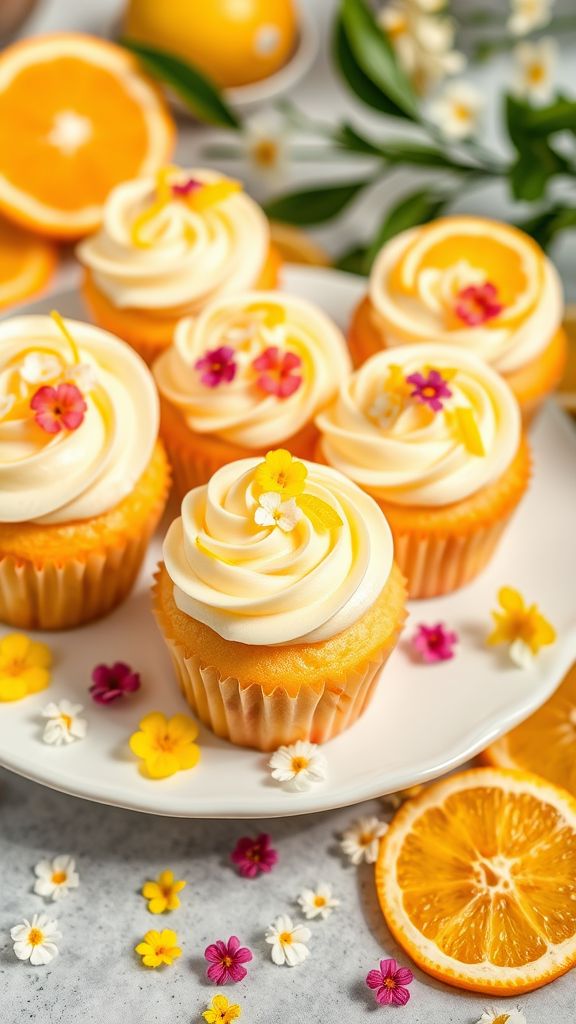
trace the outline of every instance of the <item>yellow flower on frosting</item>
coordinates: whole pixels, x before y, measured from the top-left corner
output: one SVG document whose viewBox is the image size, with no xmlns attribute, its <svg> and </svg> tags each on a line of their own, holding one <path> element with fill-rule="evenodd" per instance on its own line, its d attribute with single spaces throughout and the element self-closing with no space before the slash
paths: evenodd
<svg viewBox="0 0 576 1024">
<path fill-rule="evenodd" d="M 194 742 L 198 734 L 197 724 L 190 716 L 178 714 L 168 719 L 161 712 L 152 712 L 143 718 L 138 731 L 131 736 L 129 742 L 132 752 L 144 762 L 140 769 L 149 777 L 155 779 L 166 778 L 181 770 L 191 769 L 199 762 L 200 749 Z"/>
<path fill-rule="evenodd" d="M 141 956 L 143 965 L 150 968 L 155 968 L 161 965 L 171 965 L 183 952 L 177 944 L 178 940 L 177 933 L 169 929 L 159 931 L 151 930 L 146 933 L 143 940 L 135 948 L 136 953 Z"/>
<path fill-rule="evenodd" d="M 174 879 L 174 873 L 170 870 L 162 871 L 156 881 L 147 881 L 142 888 L 142 894 L 148 901 L 148 909 L 151 913 L 156 914 L 177 909 L 181 904 L 177 894 L 187 885 L 186 881 Z"/>
<path fill-rule="evenodd" d="M 4 637 L 0 642 L 0 701 L 4 702 L 17 700 L 45 689 L 49 684 L 52 659 L 51 651 L 47 645 L 30 639 L 27 635 L 20 633 L 13 633 Z"/>
<path fill-rule="evenodd" d="M 290 452 L 284 449 L 277 449 L 267 453 L 265 461 L 256 468 L 255 475 L 255 483 L 265 492 L 279 492 L 284 499 L 300 496 L 303 492 L 308 472 L 304 464 L 298 460 L 294 460 Z"/>
<path fill-rule="evenodd" d="M 497 595 L 501 610 L 491 611 L 496 624 L 494 629 L 487 639 L 488 645 L 509 644 L 510 659 L 520 667 L 527 668 L 541 647 L 554 643 L 557 635 L 553 627 L 540 612 L 536 603 L 528 606 L 519 592 L 512 587 L 502 587 Z"/>
<path fill-rule="evenodd" d="M 237 1004 L 231 1004 L 226 996 L 218 994 L 213 997 L 209 1008 L 201 1014 L 208 1024 L 230 1024 L 241 1016 L 241 1007 Z"/>
</svg>

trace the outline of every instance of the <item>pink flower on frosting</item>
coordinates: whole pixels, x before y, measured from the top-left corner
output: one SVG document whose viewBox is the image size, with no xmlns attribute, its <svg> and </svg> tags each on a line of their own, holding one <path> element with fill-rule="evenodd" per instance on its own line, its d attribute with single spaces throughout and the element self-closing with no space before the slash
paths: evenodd
<svg viewBox="0 0 576 1024">
<path fill-rule="evenodd" d="M 452 396 L 452 393 L 448 386 L 446 381 L 439 371 L 431 369 L 426 377 L 420 373 L 413 373 L 406 378 L 408 384 L 414 386 L 409 396 L 427 405 L 435 412 L 443 410 L 443 400 Z"/>
<path fill-rule="evenodd" d="M 448 630 L 441 622 L 433 626 L 419 625 L 416 632 L 412 638 L 412 646 L 425 663 L 432 663 L 452 659 L 454 655 L 454 646 L 458 641 L 458 636 L 455 632 Z"/>
<path fill-rule="evenodd" d="M 82 394 L 78 387 L 70 383 L 61 383 L 57 387 L 45 386 L 38 389 L 33 396 L 29 406 L 35 413 L 35 421 L 39 427 L 49 434 L 55 434 L 64 429 L 71 431 L 77 429 L 82 424 L 87 407 Z"/>
<path fill-rule="evenodd" d="M 172 194 L 175 198 L 186 198 L 191 194 L 197 191 L 203 187 L 202 182 L 192 178 L 191 178 L 181 183 L 173 182 L 170 187 Z"/>
<path fill-rule="evenodd" d="M 250 948 L 240 946 L 240 940 L 235 936 L 231 936 L 226 944 L 222 939 L 208 946 L 205 951 L 204 955 L 209 964 L 207 971 L 208 978 L 216 984 L 221 985 L 230 982 L 236 983 L 242 980 L 247 974 L 246 968 L 242 965 L 254 959 Z"/>
<path fill-rule="evenodd" d="M 399 967 L 395 958 L 381 960 L 379 969 L 370 971 L 366 978 L 366 984 L 373 990 L 377 1002 L 381 1005 L 405 1005 L 411 997 L 407 987 L 413 980 L 413 974 L 411 970 L 403 967 Z"/>
<path fill-rule="evenodd" d="M 482 284 L 472 284 L 464 288 L 456 294 L 455 312 L 457 316 L 469 326 L 477 326 L 499 315 L 505 306 L 497 300 L 498 289 L 492 282 L 486 282 Z"/>
<path fill-rule="evenodd" d="M 195 369 L 201 373 L 201 382 L 208 387 L 214 388 L 223 383 L 229 383 L 233 381 L 236 374 L 237 368 L 234 349 L 230 346 L 225 345 L 206 352 L 195 364 Z"/>
<path fill-rule="evenodd" d="M 271 835 L 263 833 L 254 838 L 250 837 L 244 837 L 240 838 L 231 854 L 231 860 L 237 867 L 240 874 L 244 877 L 254 878 L 261 873 L 269 873 L 278 861 L 278 854 L 271 844 Z"/>
<path fill-rule="evenodd" d="M 270 346 L 252 362 L 252 366 L 259 374 L 256 382 L 259 388 L 268 394 L 275 395 L 281 398 L 288 398 L 299 388 L 303 380 L 302 375 L 294 372 L 303 365 L 300 356 L 292 352 L 282 352 L 278 346 Z"/>
<path fill-rule="evenodd" d="M 133 671 L 130 666 L 122 662 L 116 662 L 111 665 L 100 664 L 95 667 L 92 673 L 92 685 L 89 690 L 95 702 L 106 705 L 130 693 L 137 691 L 140 687 L 140 675 Z"/>
</svg>

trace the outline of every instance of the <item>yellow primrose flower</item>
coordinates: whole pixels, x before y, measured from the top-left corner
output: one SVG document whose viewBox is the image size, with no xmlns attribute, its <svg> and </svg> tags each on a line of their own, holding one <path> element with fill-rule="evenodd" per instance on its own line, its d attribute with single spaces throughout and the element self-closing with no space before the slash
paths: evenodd
<svg viewBox="0 0 576 1024">
<path fill-rule="evenodd" d="M 208 1024 L 229 1024 L 241 1016 L 241 1007 L 237 1004 L 230 1004 L 228 998 L 222 994 L 217 994 L 212 998 L 210 1006 L 202 1015 Z"/>
<path fill-rule="evenodd" d="M 178 714 L 168 719 L 161 712 L 151 712 L 142 719 L 139 726 L 140 730 L 131 736 L 129 742 L 132 752 L 142 759 L 144 763 L 141 769 L 148 777 L 156 779 L 168 777 L 179 771 L 193 768 L 198 762 L 200 755 L 200 749 L 194 742 L 198 734 L 198 727 L 192 718 L 183 714 Z"/>
<path fill-rule="evenodd" d="M 45 689 L 49 684 L 52 659 L 50 648 L 44 644 L 30 639 L 27 635 L 20 633 L 11 633 L 0 640 L 0 701 L 4 702 L 17 700 Z"/>
<path fill-rule="evenodd" d="M 181 905 L 177 895 L 186 885 L 186 881 L 174 879 L 174 872 L 165 869 L 158 877 L 157 881 L 147 881 L 142 888 L 142 895 L 149 901 L 148 910 L 155 915 L 176 909 Z"/>
<path fill-rule="evenodd" d="M 540 612 L 536 604 L 527 606 L 521 594 L 513 588 L 503 586 L 498 593 L 498 600 L 502 610 L 491 611 L 496 624 L 494 629 L 487 639 L 488 644 L 495 645 L 505 643 L 510 645 L 510 656 L 513 662 L 520 667 L 528 667 L 534 657 L 542 647 L 553 643 L 557 637 L 553 627 Z"/>
<path fill-rule="evenodd" d="M 141 956 L 143 965 L 147 967 L 154 968 L 164 964 L 171 965 L 183 952 L 177 944 L 178 940 L 177 934 L 172 930 L 166 929 L 159 932 L 152 929 L 146 933 L 143 940 L 135 948 L 136 953 Z"/>
<path fill-rule="evenodd" d="M 256 484 L 261 487 L 263 492 L 278 492 L 285 498 L 297 497 L 303 493 L 307 472 L 305 465 L 298 460 L 294 460 L 290 452 L 284 449 L 278 449 L 267 453 L 265 461 L 256 468 L 255 477 Z"/>
</svg>

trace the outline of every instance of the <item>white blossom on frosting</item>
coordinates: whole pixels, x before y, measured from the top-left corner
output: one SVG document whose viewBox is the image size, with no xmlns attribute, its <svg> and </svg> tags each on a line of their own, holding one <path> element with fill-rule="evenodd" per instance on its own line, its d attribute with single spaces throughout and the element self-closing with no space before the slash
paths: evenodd
<svg viewBox="0 0 576 1024">
<path fill-rule="evenodd" d="M 302 517 L 303 513 L 296 503 L 294 497 L 282 502 L 282 496 L 276 492 L 266 492 L 259 497 L 259 504 L 255 511 L 254 518 L 257 525 L 269 527 L 278 527 L 284 532 L 291 532 Z"/>
<path fill-rule="evenodd" d="M 358 865 L 363 862 L 371 864 L 376 862 L 379 850 L 380 840 L 386 833 L 389 825 L 375 817 L 364 817 L 353 823 L 343 834 L 340 845 L 343 852 L 349 859 L 353 865 Z"/>
<path fill-rule="evenodd" d="M 293 791 L 304 791 L 309 789 L 312 785 L 326 780 L 328 772 L 326 758 L 318 750 L 317 745 L 304 741 L 298 741 L 290 746 L 281 746 L 272 756 L 269 762 L 269 766 L 272 770 L 272 778 L 279 782 L 285 789 Z"/>
<path fill-rule="evenodd" d="M 84 363 L 79 363 L 69 368 L 67 375 L 67 379 L 72 382 L 85 394 L 91 391 L 96 385 L 97 380 L 94 369 L 90 364 Z"/>
<path fill-rule="evenodd" d="M 319 884 L 314 890 L 305 888 L 298 897 L 297 902 L 301 908 L 303 914 L 309 920 L 318 917 L 325 919 L 332 913 L 333 909 L 339 906 L 340 901 L 332 896 L 332 888 L 330 884 L 324 882 Z"/>
<path fill-rule="evenodd" d="M 57 746 L 70 743 L 85 737 L 87 729 L 87 721 L 79 716 L 83 709 L 82 705 L 72 703 L 65 698 L 59 702 L 52 702 L 47 705 L 42 712 L 42 716 L 47 719 L 43 733 L 43 741 L 47 744 Z"/>
<path fill-rule="evenodd" d="M 21 378 L 28 384 L 33 385 L 42 384 L 61 376 L 62 372 L 62 363 L 60 359 L 53 355 L 39 352 L 29 352 L 25 357 L 19 370 Z"/>
<path fill-rule="evenodd" d="M 14 944 L 13 949 L 16 956 L 19 960 L 28 960 L 34 966 L 46 965 L 57 955 L 58 949 L 55 940 L 61 937 L 56 920 L 51 920 L 43 913 L 34 915 L 31 921 L 23 919 L 22 923 L 13 927 L 10 934 Z"/>
<path fill-rule="evenodd" d="M 309 950 L 305 943 L 311 938 L 311 931 L 304 925 L 294 925 L 291 918 L 287 915 L 279 915 L 267 929 L 265 935 L 266 942 L 272 946 L 271 953 L 271 958 L 276 965 L 285 965 L 292 967 L 299 965 L 309 956 Z"/>
<path fill-rule="evenodd" d="M 77 872 L 74 859 L 68 855 L 55 856 L 52 861 L 44 860 L 38 863 L 35 867 L 36 880 L 34 884 L 34 893 L 49 898 L 56 901 L 68 895 L 70 890 L 79 887 L 79 876 Z"/>
</svg>

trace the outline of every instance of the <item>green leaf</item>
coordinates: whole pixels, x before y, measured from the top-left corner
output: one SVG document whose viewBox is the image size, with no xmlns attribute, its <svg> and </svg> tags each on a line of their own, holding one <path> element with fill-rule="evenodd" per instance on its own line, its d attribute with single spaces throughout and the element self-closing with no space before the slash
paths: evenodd
<svg viewBox="0 0 576 1024">
<path fill-rule="evenodd" d="M 576 228 L 576 207 L 565 207 L 557 203 L 540 211 L 535 215 L 525 221 L 518 223 L 519 228 L 532 236 L 546 251 L 549 247 L 558 233 L 570 228 Z"/>
<path fill-rule="evenodd" d="M 367 247 L 355 246 L 340 254 L 334 262 L 334 265 L 337 269 L 362 276 L 365 276 L 367 272 Z"/>
<path fill-rule="evenodd" d="M 362 70 L 356 60 L 347 37 L 342 20 L 337 20 L 334 41 L 334 59 L 339 70 L 352 92 L 366 105 L 388 116 L 404 118 L 406 116 L 403 110 L 386 95 L 380 89 Z"/>
<path fill-rule="evenodd" d="M 383 221 L 375 235 L 367 253 L 367 261 L 370 266 L 383 245 L 400 232 L 433 219 L 440 215 L 448 201 L 449 196 L 429 188 L 425 188 L 409 194 L 403 198 L 387 212 Z"/>
<path fill-rule="evenodd" d="M 362 180 L 334 186 L 321 186 L 286 194 L 270 201 L 264 207 L 269 218 L 297 225 L 306 225 L 322 223 L 330 220 L 338 214 L 366 187 L 372 182 L 366 178 Z"/>
<path fill-rule="evenodd" d="M 556 174 L 569 172 L 569 165 L 566 159 L 554 149 L 544 134 L 535 133 L 532 126 L 532 118 L 547 108 L 536 108 L 512 96 L 507 96 L 505 109 L 508 131 L 512 142 L 518 153 L 517 159 L 512 163 L 509 173 L 511 191 L 514 199 L 532 202 L 539 199 L 544 195 L 550 178 Z"/>
<path fill-rule="evenodd" d="M 446 153 L 432 145 L 409 140 L 388 140 L 381 142 L 368 138 L 347 122 L 343 122 L 334 132 L 333 140 L 339 147 L 355 153 L 377 156 L 391 164 L 404 164 L 456 171 L 460 173 L 478 173 L 478 168 L 456 160 Z"/>
<path fill-rule="evenodd" d="M 240 123 L 236 115 L 227 104 L 217 86 L 206 76 L 191 64 L 168 52 L 128 39 L 121 39 L 121 44 L 135 54 L 149 73 L 170 87 L 185 103 L 199 119 L 211 124 L 231 128 L 240 128 Z"/>
<path fill-rule="evenodd" d="M 385 32 L 377 25 L 371 12 L 364 0 L 342 0 L 342 17 L 345 33 L 355 60 L 362 71 L 405 116 L 412 120 L 418 120 L 419 116 L 418 104 L 409 79 L 399 64 L 391 44 Z"/>
<path fill-rule="evenodd" d="M 529 108 L 525 118 L 526 129 L 531 135 L 540 137 L 566 130 L 576 132 L 576 101 L 560 96 L 549 106 Z"/>
</svg>

